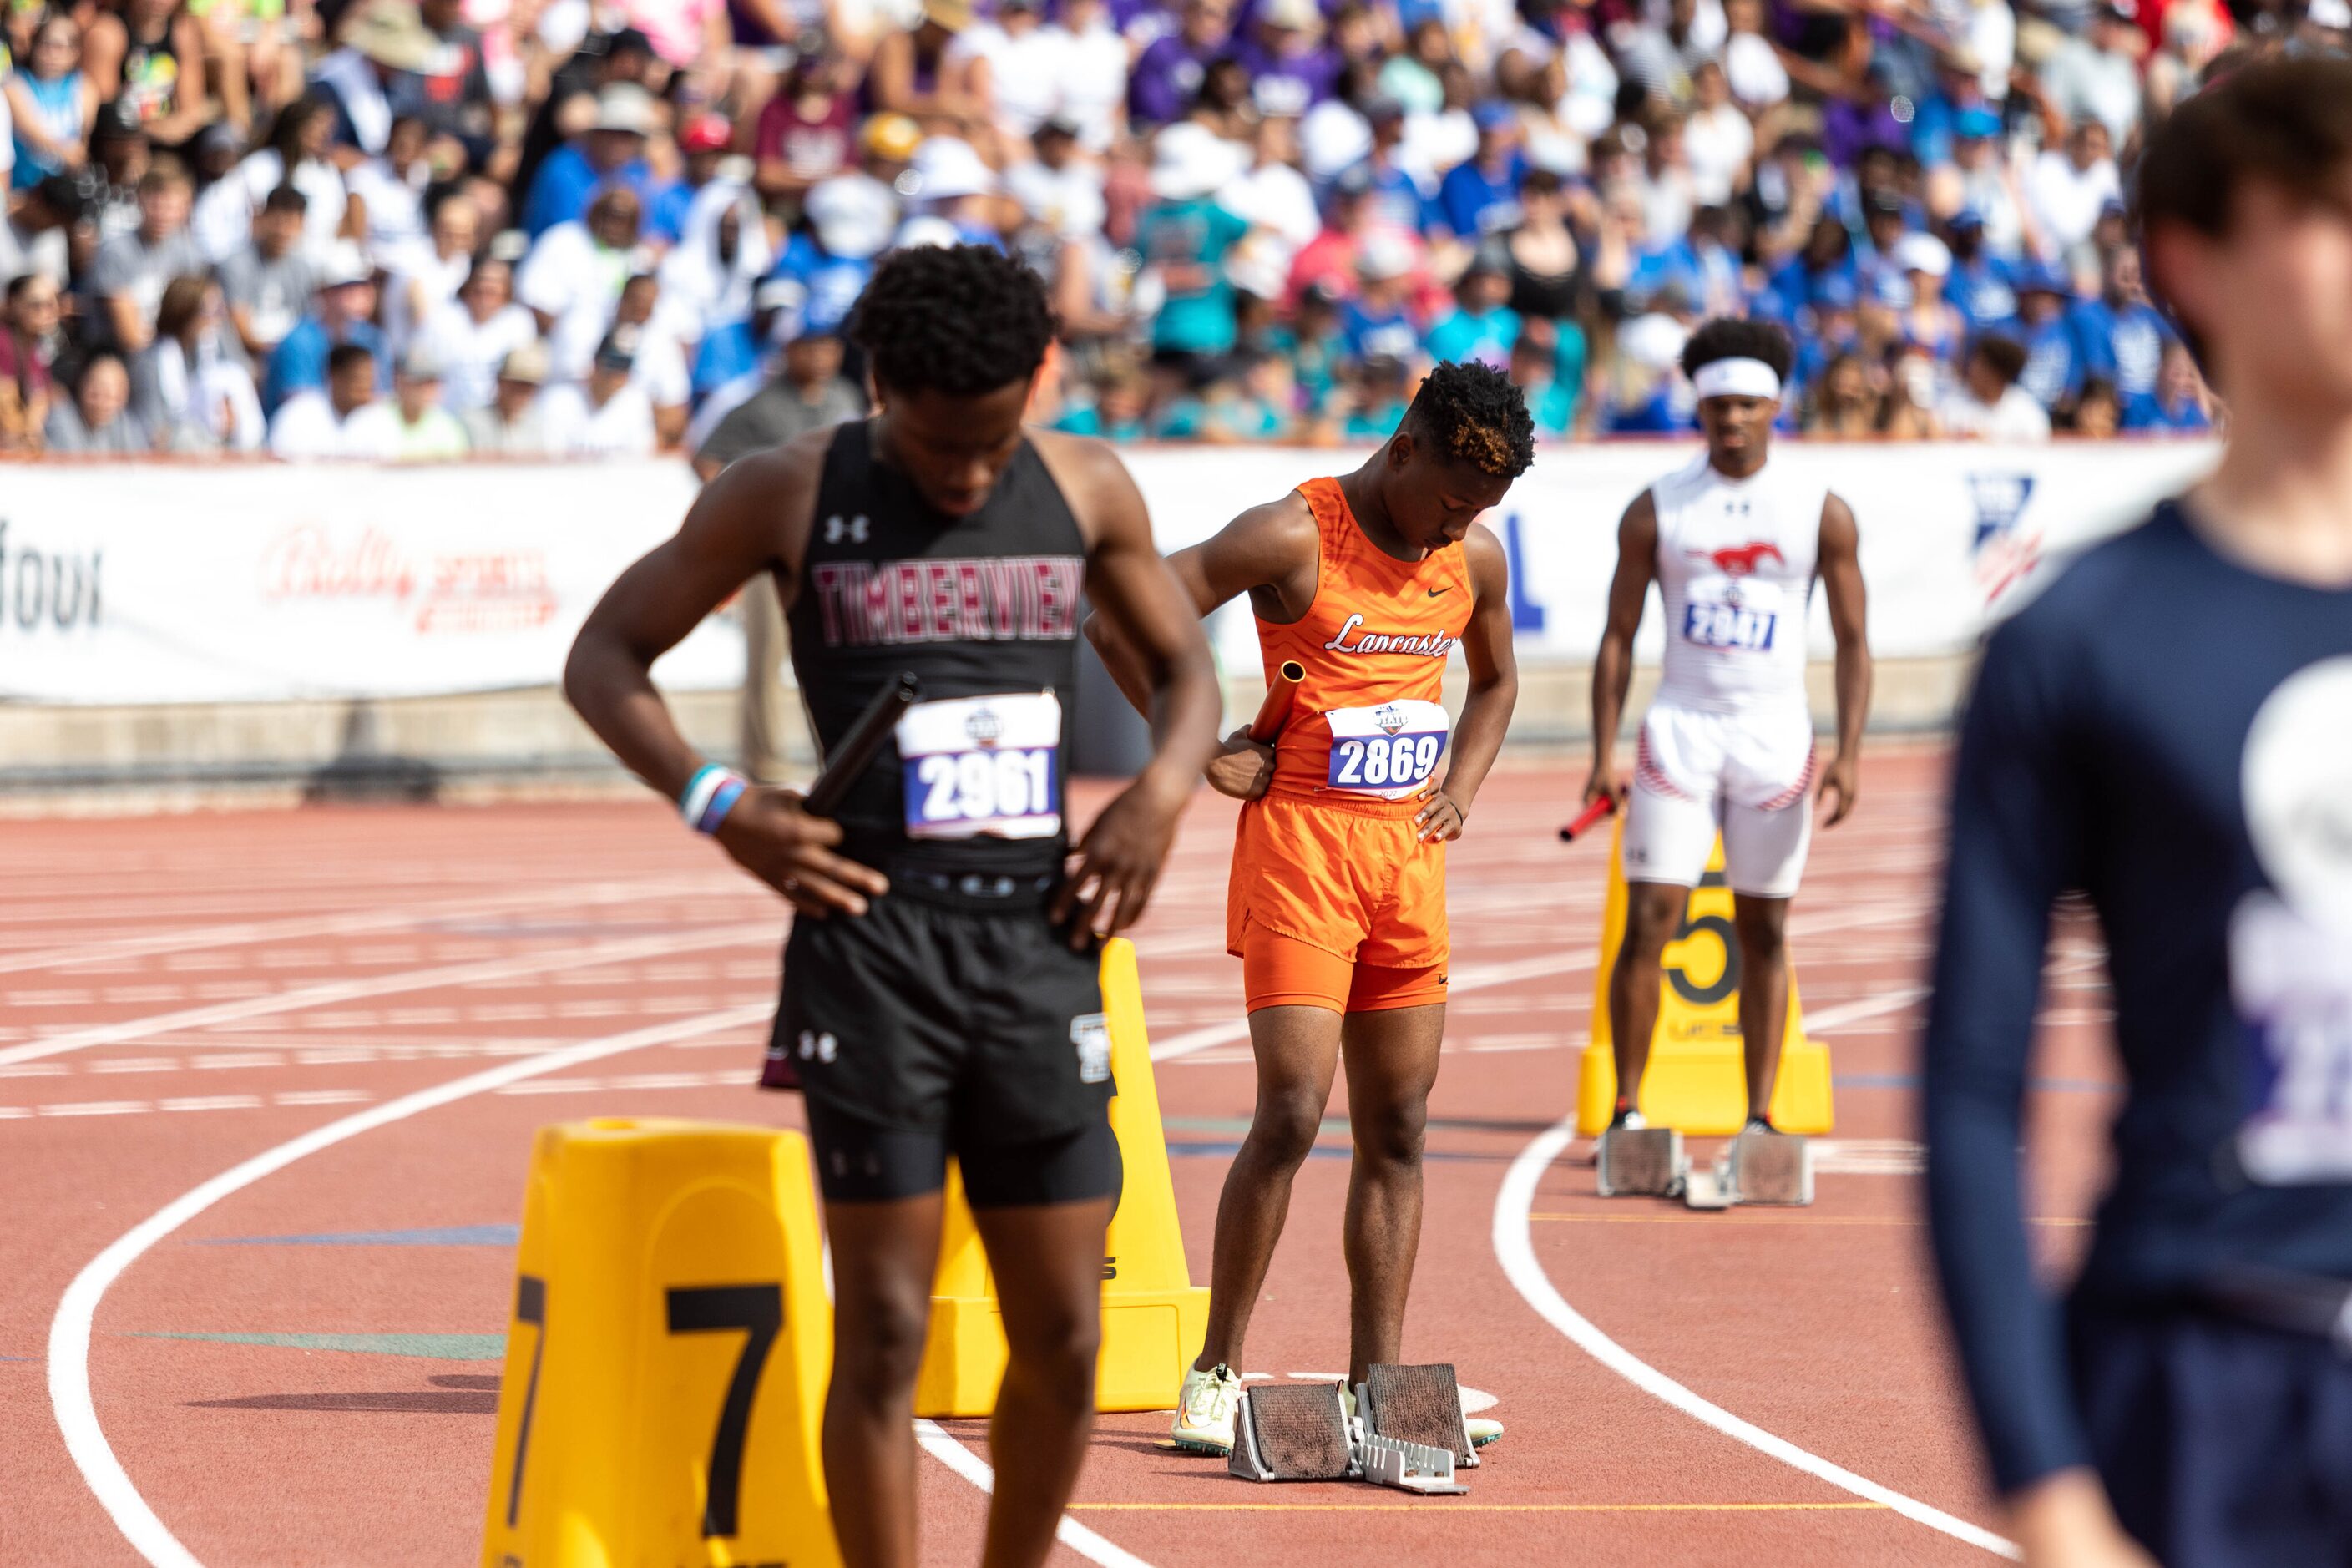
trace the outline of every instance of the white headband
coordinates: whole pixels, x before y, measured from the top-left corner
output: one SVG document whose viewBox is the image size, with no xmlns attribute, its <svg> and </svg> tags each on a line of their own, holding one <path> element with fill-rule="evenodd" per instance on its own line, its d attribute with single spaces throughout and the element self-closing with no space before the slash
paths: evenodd
<svg viewBox="0 0 2352 1568">
<path fill-rule="evenodd" d="M 1782 390 L 1780 377 L 1768 363 L 1753 358 L 1735 357 L 1715 360 L 1699 367 L 1691 379 L 1697 396 L 1701 399 L 1723 395 L 1778 399 Z"/>
</svg>

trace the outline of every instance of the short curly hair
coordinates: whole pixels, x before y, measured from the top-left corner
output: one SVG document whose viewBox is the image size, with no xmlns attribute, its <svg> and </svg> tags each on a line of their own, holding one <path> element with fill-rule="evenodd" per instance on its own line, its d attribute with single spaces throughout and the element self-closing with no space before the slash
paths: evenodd
<svg viewBox="0 0 2352 1568">
<path fill-rule="evenodd" d="M 1794 359 L 1793 346 L 1787 332 L 1777 324 L 1764 321 L 1727 317 L 1706 321 L 1691 334 L 1681 352 L 1680 363 L 1685 375 L 1694 375 L 1704 365 L 1722 360 L 1737 358 L 1757 359 L 1770 367 L 1783 384 L 1787 383 Z"/>
<path fill-rule="evenodd" d="M 1042 279 L 1024 263 L 989 247 L 917 247 L 895 251 L 880 262 L 853 310 L 847 336 L 866 353 L 876 382 L 891 390 L 909 394 L 931 391 L 956 397 L 982 396 L 1033 376 L 1042 363 L 1057 328 Z"/>
<path fill-rule="evenodd" d="M 1534 425 L 1521 392 L 1502 371 L 1480 363 L 1440 363 L 1426 375 L 1408 412 L 1406 423 L 1429 440 L 1447 459 L 1469 462 L 1488 475 L 1513 479 L 1527 470 L 1534 458 Z"/>
</svg>

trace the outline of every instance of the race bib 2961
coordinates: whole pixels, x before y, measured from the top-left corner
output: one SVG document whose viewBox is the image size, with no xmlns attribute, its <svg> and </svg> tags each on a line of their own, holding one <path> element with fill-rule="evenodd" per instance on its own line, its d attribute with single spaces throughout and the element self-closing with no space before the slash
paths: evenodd
<svg viewBox="0 0 2352 1568">
<path fill-rule="evenodd" d="M 896 731 L 902 764 L 906 830 L 909 837 L 936 839 L 982 837 L 1021 838 L 1050 837 L 1060 830 L 1058 758 L 1063 710 L 1051 691 L 918 702 L 899 720 Z"/>
</svg>

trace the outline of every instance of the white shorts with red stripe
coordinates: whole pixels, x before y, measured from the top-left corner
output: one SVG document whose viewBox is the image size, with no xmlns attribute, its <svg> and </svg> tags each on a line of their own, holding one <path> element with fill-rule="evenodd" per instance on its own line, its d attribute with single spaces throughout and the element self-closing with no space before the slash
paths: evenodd
<svg viewBox="0 0 2352 1568">
<path fill-rule="evenodd" d="M 1622 842 L 1622 870 L 1625 879 L 1694 887 L 1702 879 L 1717 834 L 1722 835 L 1727 879 L 1734 892 L 1761 898 L 1790 898 L 1800 883 L 1810 844 L 1815 760 L 1811 714 L 1801 705 L 1726 713 L 1697 710 L 1662 700 L 1654 703 L 1642 725 Z"/>
</svg>

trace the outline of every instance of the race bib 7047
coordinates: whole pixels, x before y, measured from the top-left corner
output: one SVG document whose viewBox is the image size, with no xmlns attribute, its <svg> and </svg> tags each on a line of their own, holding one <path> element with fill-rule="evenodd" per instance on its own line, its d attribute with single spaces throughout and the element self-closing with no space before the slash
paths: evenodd
<svg viewBox="0 0 2352 1568">
<path fill-rule="evenodd" d="M 1426 783 L 1443 753 L 1451 727 L 1447 715 L 1440 704 L 1420 700 L 1402 700 L 1374 707 L 1338 709 L 1327 712 L 1333 738 L 1326 784 L 1329 789 L 1385 798 L 1401 798 L 1418 793 Z"/>
<path fill-rule="evenodd" d="M 1778 615 L 1772 612 L 1694 599 L 1686 604 L 1682 630 L 1683 640 L 1700 647 L 1747 651 L 1769 651 L 1772 647 Z"/>
<path fill-rule="evenodd" d="M 1058 748 L 1062 724 L 1061 704 L 1051 691 L 918 702 L 898 721 L 896 731 L 902 764 L 906 830 L 912 838 L 961 838 L 984 836 L 1011 838 L 1046 837 L 1059 832 Z"/>
</svg>

